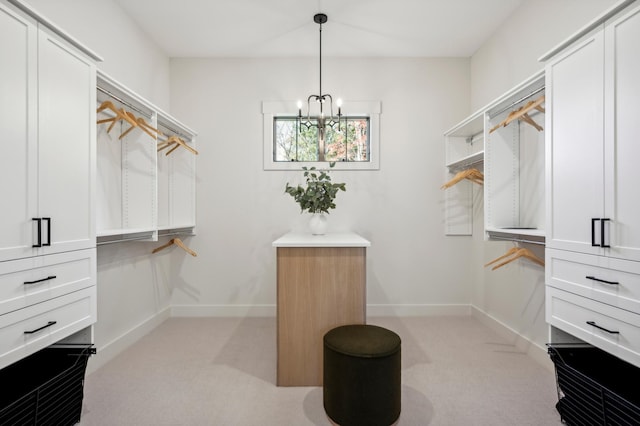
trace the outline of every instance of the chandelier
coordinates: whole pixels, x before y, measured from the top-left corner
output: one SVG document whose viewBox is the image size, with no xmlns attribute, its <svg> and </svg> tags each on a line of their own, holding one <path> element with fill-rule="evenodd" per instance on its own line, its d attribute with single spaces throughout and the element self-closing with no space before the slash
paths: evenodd
<svg viewBox="0 0 640 426">
<path fill-rule="evenodd" d="M 303 116 L 302 109 L 303 103 L 299 100 L 297 104 L 298 110 L 298 121 L 308 129 L 312 127 L 317 127 L 319 139 L 322 145 L 324 145 L 325 136 L 325 132 L 328 126 L 335 129 L 337 124 L 337 130 L 340 131 L 340 122 L 343 115 L 341 109 L 342 103 L 341 99 L 336 99 L 337 115 L 334 115 L 333 102 L 333 97 L 329 94 L 323 94 L 322 89 L 322 24 L 327 23 L 327 15 L 321 13 L 314 15 L 313 19 L 319 26 L 319 93 L 308 96 L 307 101 L 306 117 Z M 319 115 L 314 117 L 311 116 L 312 101 L 319 104 Z M 331 114 L 327 117 L 325 114 L 327 107 L 328 102 L 328 112 Z"/>
</svg>

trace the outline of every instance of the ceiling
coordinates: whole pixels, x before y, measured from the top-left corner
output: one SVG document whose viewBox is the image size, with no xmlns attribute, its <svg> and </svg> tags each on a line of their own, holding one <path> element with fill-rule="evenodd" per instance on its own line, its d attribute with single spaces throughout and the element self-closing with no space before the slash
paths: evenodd
<svg viewBox="0 0 640 426">
<path fill-rule="evenodd" d="M 314 56 L 318 54 L 318 24 L 313 22 L 313 15 L 320 12 L 327 14 L 328 22 L 322 26 L 323 56 L 450 57 L 470 57 L 524 0 L 115 0 L 150 37 L 171 57 L 271 57 Z"/>
</svg>

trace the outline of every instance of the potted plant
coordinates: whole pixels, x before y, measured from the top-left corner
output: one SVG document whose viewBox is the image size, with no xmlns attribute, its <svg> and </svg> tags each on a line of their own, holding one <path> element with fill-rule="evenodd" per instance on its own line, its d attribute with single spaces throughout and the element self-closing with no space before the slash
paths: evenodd
<svg viewBox="0 0 640 426">
<path fill-rule="evenodd" d="M 329 210 L 336 207 L 334 201 L 339 190 L 346 191 L 346 183 L 333 183 L 329 174 L 329 170 L 318 170 L 314 167 L 302 167 L 306 181 L 306 187 L 299 185 L 291 187 L 287 181 L 285 192 L 292 196 L 301 208 L 301 213 L 307 211 L 312 214 L 310 221 L 310 226 L 312 234 L 317 235 L 321 235 L 326 232 L 327 220 L 325 214 L 329 214 Z M 330 162 L 330 168 L 334 167 L 336 163 Z"/>
</svg>

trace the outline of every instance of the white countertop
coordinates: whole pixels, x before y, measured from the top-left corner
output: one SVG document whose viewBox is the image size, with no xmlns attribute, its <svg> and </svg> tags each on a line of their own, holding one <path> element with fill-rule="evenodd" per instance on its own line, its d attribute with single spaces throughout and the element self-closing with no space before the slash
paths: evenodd
<svg viewBox="0 0 640 426">
<path fill-rule="evenodd" d="M 328 233 L 324 235 L 313 235 L 309 233 L 296 233 L 292 232 L 284 235 L 272 243 L 272 247 L 370 247 L 371 243 L 367 240 L 353 232 L 335 233 Z"/>
</svg>

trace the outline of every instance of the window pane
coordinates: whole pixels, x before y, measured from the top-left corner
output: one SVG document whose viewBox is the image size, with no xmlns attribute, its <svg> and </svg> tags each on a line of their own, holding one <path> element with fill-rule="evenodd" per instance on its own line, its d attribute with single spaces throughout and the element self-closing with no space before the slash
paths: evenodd
<svg viewBox="0 0 640 426">
<path fill-rule="evenodd" d="M 298 144 L 297 161 L 318 161 L 318 134 L 317 127 L 313 126 L 309 128 L 302 123 L 300 126 L 300 133 L 298 137 Z M 310 121 L 315 125 L 315 120 Z"/>
<path fill-rule="evenodd" d="M 369 120 L 365 118 L 348 119 L 348 128 L 347 161 L 369 161 L 369 139 L 368 135 L 369 131 Z"/>
<path fill-rule="evenodd" d="M 346 153 L 346 149 L 344 128 L 344 124 L 341 124 L 341 130 L 339 133 L 336 127 L 336 129 L 329 127 L 327 128 L 325 140 L 325 157 L 326 161 L 334 162 L 337 161 L 347 161 Z"/>
<path fill-rule="evenodd" d="M 319 161 L 318 152 L 320 145 L 316 120 L 311 119 L 311 127 L 306 127 L 304 118 L 300 124 L 295 117 L 275 117 L 274 122 L 274 161 Z M 360 161 L 365 162 L 369 161 L 369 117 L 350 117 L 340 123 L 340 128 L 327 126 L 325 136 L 325 161 L 344 161 L 353 162 Z"/>
<path fill-rule="evenodd" d="M 274 122 L 274 161 L 294 161 L 296 158 L 296 120 L 275 119 Z"/>
</svg>

